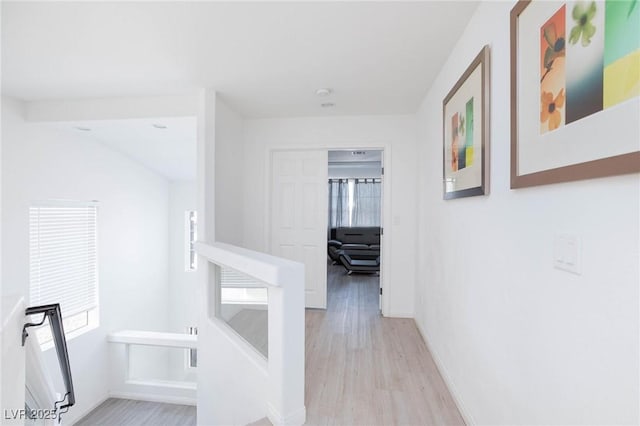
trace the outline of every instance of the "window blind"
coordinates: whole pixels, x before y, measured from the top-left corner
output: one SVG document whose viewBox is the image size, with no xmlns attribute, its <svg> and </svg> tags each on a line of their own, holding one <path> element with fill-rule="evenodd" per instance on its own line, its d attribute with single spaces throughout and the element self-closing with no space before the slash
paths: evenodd
<svg viewBox="0 0 640 426">
<path fill-rule="evenodd" d="M 60 303 L 63 317 L 74 315 L 97 307 L 97 285 L 98 281 L 97 260 L 97 206 L 93 203 L 57 202 L 52 204 L 35 205 L 30 207 L 30 302 L 32 306 L 56 303 Z"/>
</svg>

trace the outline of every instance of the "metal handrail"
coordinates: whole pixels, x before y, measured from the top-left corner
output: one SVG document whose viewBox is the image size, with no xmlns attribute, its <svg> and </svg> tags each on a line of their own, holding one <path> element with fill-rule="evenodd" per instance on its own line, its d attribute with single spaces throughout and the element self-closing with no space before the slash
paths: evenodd
<svg viewBox="0 0 640 426">
<path fill-rule="evenodd" d="M 39 323 L 27 323 L 23 326 L 22 337 L 22 345 L 23 347 L 28 336 L 27 328 L 42 325 L 48 317 L 59 363 L 66 392 L 63 398 L 54 404 L 54 411 L 62 410 L 58 414 L 66 413 L 75 403 L 75 397 L 68 353 L 61 315 L 60 304 L 54 304 L 30 307 L 25 310 L 25 315 L 45 314 Z"/>
</svg>

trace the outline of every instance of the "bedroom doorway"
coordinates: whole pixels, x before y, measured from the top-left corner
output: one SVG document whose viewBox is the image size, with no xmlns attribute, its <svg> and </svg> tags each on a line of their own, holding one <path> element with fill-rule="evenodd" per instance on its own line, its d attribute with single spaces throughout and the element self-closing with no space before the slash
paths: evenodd
<svg viewBox="0 0 640 426">
<path fill-rule="evenodd" d="M 382 305 L 382 289 L 381 282 L 383 229 L 382 225 L 383 183 L 383 149 L 353 149 L 351 150 L 329 150 L 328 155 L 327 285 L 327 309 L 340 309 L 351 307 L 380 310 Z"/>
</svg>

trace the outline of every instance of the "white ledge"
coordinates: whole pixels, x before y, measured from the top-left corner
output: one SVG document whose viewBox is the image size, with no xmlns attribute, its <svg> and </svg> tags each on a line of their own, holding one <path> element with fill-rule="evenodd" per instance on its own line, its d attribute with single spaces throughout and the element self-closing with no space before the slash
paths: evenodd
<svg viewBox="0 0 640 426">
<path fill-rule="evenodd" d="M 109 333 L 107 340 L 112 343 L 133 344 L 150 346 L 173 347 L 195 349 L 197 348 L 197 336 L 180 333 L 156 332 L 150 331 L 128 330 L 123 330 Z"/>
<path fill-rule="evenodd" d="M 270 286 L 277 287 L 285 287 L 293 285 L 297 286 L 304 285 L 304 265 L 301 263 L 227 244 L 221 243 L 206 244 L 198 241 L 195 245 L 197 253 L 213 263 L 219 265 L 230 268 L 250 276 Z"/>
</svg>

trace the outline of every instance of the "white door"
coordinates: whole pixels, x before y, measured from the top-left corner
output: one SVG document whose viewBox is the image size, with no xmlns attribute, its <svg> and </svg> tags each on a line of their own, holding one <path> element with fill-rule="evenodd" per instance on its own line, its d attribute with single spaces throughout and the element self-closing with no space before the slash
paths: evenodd
<svg viewBox="0 0 640 426">
<path fill-rule="evenodd" d="M 270 242 L 271 254 L 304 263 L 305 267 L 305 285 L 306 307 L 326 309 L 326 269 L 328 193 L 328 156 L 326 150 L 292 150 L 290 151 L 273 151 L 271 159 L 271 211 Z"/>
</svg>

